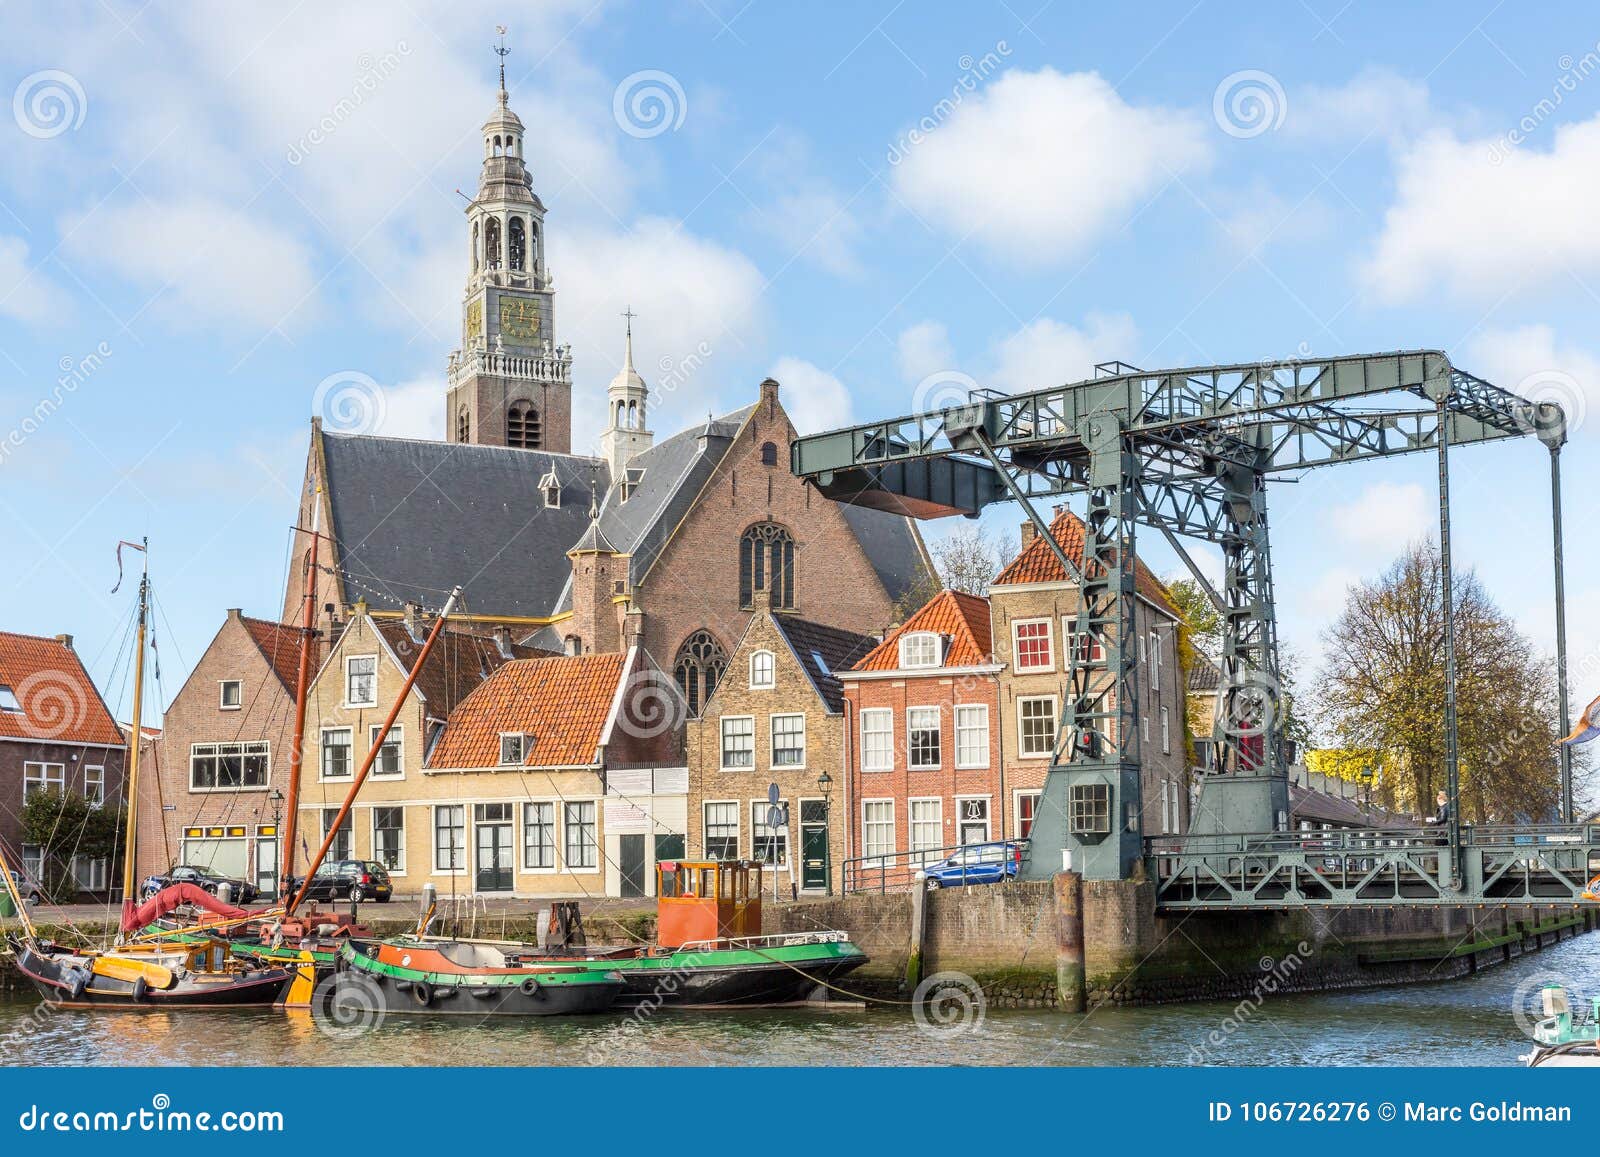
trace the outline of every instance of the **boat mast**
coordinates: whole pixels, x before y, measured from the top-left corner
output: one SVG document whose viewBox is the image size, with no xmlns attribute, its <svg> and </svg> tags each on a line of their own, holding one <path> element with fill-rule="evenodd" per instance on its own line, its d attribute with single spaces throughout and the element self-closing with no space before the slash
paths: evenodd
<svg viewBox="0 0 1600 1157">
<path fill-rule="evenodd" d="M 127 774 L 125 780 L 125 793 L 128 802 L 123 875 L 124 910 L 131 913 L 136 893 L 136 848 L 138 784 L 142 735 L 142 717 L 145 653 L 148 628 L 148 538 L 144 537 L 137 548 L 145 555 L 140 582 L 131 726 Z"/>
<path fill-rule="evenodd" d="M 439 616 L 411 667 L 382 726 L 371 741 L 368 752 L 337 814 L 328 826 L 327 834 L 321 846 L 308 865 L 300 889 L 285 905 L 285 916 L 291 916 L 304 899 L 313 875 L 322 863 L 353 806 L 356 796 L 369 774 L 374 762 L 461 594 L 460 586 L 453 589 Z"/>
<path fill-rule="evenodd" d="M 315 490 L 312 515 L 311 540 L 304 583 L 300 646 L 296 687 L 295 718 L 289 764 L 289 779 L 286 803 L 286 825 L 282 835 L 283 845 L 280 867 L 280 893 L 285 899 L 289 895 L 296 841 L 309 677 L 310 651 L 314 630 L 315 598 L 317 575 L 321 501 L 322 490 L 319 483 Z"/>
</svg>

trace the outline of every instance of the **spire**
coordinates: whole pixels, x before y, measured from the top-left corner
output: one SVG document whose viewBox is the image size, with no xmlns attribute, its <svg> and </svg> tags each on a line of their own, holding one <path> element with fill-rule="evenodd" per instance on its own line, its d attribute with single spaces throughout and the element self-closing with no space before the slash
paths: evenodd
<svg viewBox="0 0 1600 1157">
<path fill-rule="evenodd" d="M 499 44 L 492 50 L 500 57 L 499 72 L 499 102 L 501 106 L 506 106 L 508 102 L 505 74 L 505 59 L 510 50 L 505 46 L 505 37 L 508 31 L 507 26 L 499 25 L 496 30 L 500 38 Z"/>
<path fill-rule="evenodd" d="M 634 369 L 633 362 L 631 331 L 631 322 L 635 315 L 629 305 L 623 314 L 626 322 L 625 363 L 622 374 L 634 377 L 638 376 Z"/>
<path fill-rule="evenodd" d="M 649 388 L 634 366 L 631 325 L 635 315 L 630 306 L 622 314 L 626 323 L 624 365 L 610 383 L 607 393 L 608 418 L 602 437 L 602 454 L 610 463 L 614 482 L 621 481 L 629 460 L 651 447 L 654 438 L 649 431 L 647 414 L 649 398 Z"/>
</svg>

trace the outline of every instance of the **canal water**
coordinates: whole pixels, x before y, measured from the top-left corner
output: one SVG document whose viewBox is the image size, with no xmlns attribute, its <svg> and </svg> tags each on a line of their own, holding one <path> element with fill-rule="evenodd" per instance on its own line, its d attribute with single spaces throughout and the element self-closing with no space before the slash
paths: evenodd
<svg viewBox="0 0 1600 1157">
<path fill-rule="evenodd" d="M 1600 936 L 1588 934 L 1465 979 L 1404 987 L 1308 995 L 1267 995 L 1258 1003 L 1204 1003 L 1132 1009 L 1105 1008 L 1081 1017 L 1034 1011 L 951 1007 L 949 1024 L 934 1024 L 902 1007 L 863 1011 L 691 1011 L 481 1022 L 445 1017 L 390 1016 L 379 1024 L 347 1028 L 310 1015 L 263 1011 L 180 1013 L 117 1013 L 49 1012 L 30 997 L 0 997 L 0 1064 L 91 1065 L 772 1065 L 1294 1065 L 1514 1065 L 1530 1043 L 1518 1024 L 1517 1007 L 1533 1008 L 1544 982 L 1566 983 L 1579 1009 L 1600 992 Z"/>
</svg>

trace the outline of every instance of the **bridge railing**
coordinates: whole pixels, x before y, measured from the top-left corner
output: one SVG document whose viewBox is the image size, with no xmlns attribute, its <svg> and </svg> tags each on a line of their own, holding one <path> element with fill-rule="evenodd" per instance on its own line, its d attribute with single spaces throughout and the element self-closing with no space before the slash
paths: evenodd
<svg viewBox="0 0 1600 1157">
<path fill-rule="evenodd" d="M 905 891 L 924 884 L 920 874 L 933 866 L 959 856 L 962 861 L 940 869 L 940 876 L 951 886 L 992 881 L 1014 875 L 1016 866 L 1026 854 L 1026 841 L 1013 840 L 898 851 L 879 855 L 856 857 L 843 861 L 843 889 L 845 893 Z"/>
</svg>

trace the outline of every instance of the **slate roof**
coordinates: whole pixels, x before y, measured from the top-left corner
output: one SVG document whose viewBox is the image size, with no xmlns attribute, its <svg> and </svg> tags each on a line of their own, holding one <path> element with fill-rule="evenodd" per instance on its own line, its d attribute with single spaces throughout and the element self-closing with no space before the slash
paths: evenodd
<svg viewBox="0 0 1600 1157">
<path fill-rule="evenodd" d="M 0 685 L 10 689 L 21 710 L 0 709 L 0 736 L 66 744 L 83 743 L 123 746 L 125 738 L 73 648 L 61 639 L 0 632 Z"/>
<path fill-rule="evenodd" d="M 1037 535 L 1011 560 L 994 581 L 994 586 L 1036 583 L 1066 582 L 1070 578 L 1044 537 Z M 1056 515 L 1050 525 L 1051 535 L 1073 563 L 1081 568 L 1083 563 L 1085 540 L 1085 526 L 1081 519 L 1069 509 L 1063 508 Z M 1169 609 L 1174 615 L 1178 614 L 1164 586 L 1142 562 L 1135 556 L 1135 584 L 1137 592 L 1158 606 Z"/>
<path fill-rule="evenodd" d="M 888 634 L 883 641 L 851 669 L 859 672 L 900 670 L 898 642 L 903 635 L 925 631 L 948 637 L 950 641 L 940 668 L 979 666 L 992 662 L 992 638 L 989 599 L 947 589 L 942 591 L 915 613 L 900 627 Z"/>
<path fill-rule="evenodd" d="M 841 712 L 843 707 L 843 684 L 836 673 L 848 669 L 877 646 L 877 640 L 871 637 L 780 613 L 772 616 L 774 624 L 788 641 L 811 683 L 831 714 Z"/>
<path fill-rule="evenodd" d="M 1196 650 L 1194 654 L 1194 661 L 1188 670 L 1187 691 L 1193 693 L 1215 692 L 1220 686 L 1221 675 L 1220 668 L 1204 654 Z"/>
<path fill-rule="evenodd" d="M 590 766 L 594 763 L 628 658 L 623 652 L 521 660 L 505 663 L 456 707 L 428 759 L 429 768 L 492 768 L 498 765 L 500 733 L 521 731 L 535 736 L 526 767 Z"/>
<path fill-rule="evenodd" d="M 335 534 L 349 602 L 363 597 L 377 609 L 400 609 L 407 601 L 437 607 L 454 584 L 463 586 L 466 610 L 503 616 L 541 617 L 551 613 L 571 575 L 567 549 L 581 537 L 589 521 L 591 474 L 600 491 L 609 486 L 609 468 L 601 459 L 498 447 L 323 432 L 322 439 Z M 552 469 L 563 491 L 559 508 L 546 508 L 539 482 Z"/>
<path fill-rule="evenodd" d="M 240 622 L 287 691 L 293 695 L 297 685 L 300 641 L 299 628 L 272 621 L 239 615 Z M 322 640 L 314 640 L 308 673 L 313 677 L 320 664 Z"/>
<path fill-rule="evenodd" d="M 493 637 L 447 628 L 441 635 L 414 685 L 428 703 L 428 715 L 443 719 L 463 700 L 497 670 L 509 661 Z M 408 672 L 421 652 L 423 641 L 413 637 L 403 620 L 372 619 L 373 625 Z M 536 658 L 548 653 L 513 643 L 509 649 L 514 659 Z"/>
<path fill-rule="evenodd" d="M 847 503 L 840 505 L 843 515 L 863 547 L 870 562 L 891 598 L 897 602 L 916 587 L 919 579 L 933 571 L 931 562 L 909 518 L 894 513 Z"/>
<path fill-rule="evenodd" d="M 1364 809 L 1354 801 L 1311 789 L 1291 782 L 1289 786 L 1290 808 L 1292 818 L 1297 821 L 1303 819 L 1316 822 L 1325 822 L 1345 827 L 1370 828 L 1384 828 L 1396 825 L 1396 820 L 1379 811 Z"/>
</svg>

